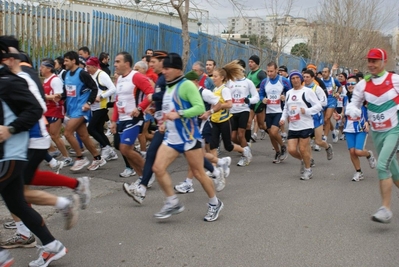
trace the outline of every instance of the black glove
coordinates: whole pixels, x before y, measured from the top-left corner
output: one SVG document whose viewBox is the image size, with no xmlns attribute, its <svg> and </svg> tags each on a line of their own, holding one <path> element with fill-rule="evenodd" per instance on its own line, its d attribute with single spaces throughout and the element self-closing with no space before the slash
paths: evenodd
<svg viewBox="0 0 399 267">
<path fill-rule="evenodd" d="M 246 104 L 249 104 L 250 102 L 249 98 L 245 98 L 244 101 Z"/>
</svg>

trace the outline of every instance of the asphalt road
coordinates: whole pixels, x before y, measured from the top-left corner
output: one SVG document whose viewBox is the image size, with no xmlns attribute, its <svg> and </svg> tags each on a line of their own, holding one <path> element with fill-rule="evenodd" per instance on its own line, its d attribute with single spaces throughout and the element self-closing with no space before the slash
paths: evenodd
<svg viewBox="0 0 399 267">
<path fill-rule="evenodd" d="M 253 144 L 253 160 L 249 167 L 237 167 L 239 154 L 230 154 L 233 159 L 231 174 L 227 181 L 227 187 L 217 195 L 224 202 L 225 207 L 216 222 L 203 222 L 207 207 L 207 196 L 195 180 L 195 192 L 178 196 L 187 209 L 182 213 L 160 222 L 152 217 L 163 205 L 163 195 L 157 183 L 147 191 L 147 196 L 142 205 L 138 205 L 122 191 L 122 182 L 133 181 L 138 177 L 124 178 L 117 177 L 124 167 L 122 160 L 111 162 L 95 172 L 85 171 L 77 175 L 64 168 L 62 173 L 74 176 L 91 175 L 93 199 L 87 210 L 81 211 L 78 224 L 70 231 L 63 231 L 63 218 L 50 207 L 38 208 L 45 218 L 52 233 L 68 247 L 69 254 L 49 266 L 70 267 L 163 266 L 167 267 L 190 266 L 360 266 L 399 266 L 399 213 L 397 189 L 393 195 L 393 221 L 389 224 L 379 224 L 371 221 L 370 217 L 380 206 L 379 188 L 375 170 L 371 170 L 366 159 L 361 160 L 365 180 L 358 182 L 351 181 L 354 170 L 343 140 L 334 145 L 335 154 L 333 161 L 327 161 L 325 151 L 313 152 L 316 163 L 313 180 L 299 181 L 299 162 L 291 157 L 279 165 L 271 163 L 274 156 L 269 140 L 265 139 Z M 27 266 L 28 262 L 37 257 L 37 249 L 13 249 L 12 253 L 16 260 L 15 266 Z M 169 169 L 175 184 L 185 179 L 187 166 L 184 157 L 180 157 Z M 71 191 L 67 189 L 45 189 L 60 195 L 68 195 Z M 13 231 L 1 229 L 2 240 L 12 235 Z M 3 222 L 8 216 L 3 203 L 0 208 Z"/>
</svg>

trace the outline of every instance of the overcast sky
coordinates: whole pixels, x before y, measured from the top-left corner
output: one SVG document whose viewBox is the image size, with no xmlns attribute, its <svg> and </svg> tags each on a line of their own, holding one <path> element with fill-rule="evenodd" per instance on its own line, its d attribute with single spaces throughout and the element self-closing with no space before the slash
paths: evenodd
<svg viewBox="0 0 399 267">
<path fill-rule="evenodd" d="M 240 11 L 231 4 L 231 1 L 227 0 L 195 0 L 192 2 L 197 3 L 198 8 L 209 10 L 209 19 L 208 34 L 217 34 L 228 28 L 227 27 L 227 17 L 238 16 L 242 14 L 249 16 L 257 16 L 262 17 L 271 13 L 270 9 L 266 9 L 266 2 L 269 4 L 275 0 L 239 0 L 238 2 L 246 7 Z M 310 14 L 314 14 L 319 2 L 318 0 L 307 1 L 299 0 L 294 0 L 294 3 L 290 13 L 291 16 L 309 18 Z M 390 23 L 384 27 L 384 32 L 390 33 L 394 27 L 399 27 L 399 0 L 380 0 L 381 4 L 382 2 L 392 10 L 392 19 L 390 19 Z M 285 10 L 284 5 L 289 0 L 277 0 L 280 9 Z"/>
</svg>

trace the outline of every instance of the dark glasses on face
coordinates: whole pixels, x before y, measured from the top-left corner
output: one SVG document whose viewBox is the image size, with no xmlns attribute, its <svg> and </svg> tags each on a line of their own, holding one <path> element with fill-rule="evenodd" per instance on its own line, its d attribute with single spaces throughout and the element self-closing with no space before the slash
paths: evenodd
<svg viewBox="0 0 399 267">
<path fill-rule="evenodd" d="M 357 84 L 356 82 L 347 82 L 347 85 L 350 86 L 352 85 L 353 86 Z"/>
</svg>

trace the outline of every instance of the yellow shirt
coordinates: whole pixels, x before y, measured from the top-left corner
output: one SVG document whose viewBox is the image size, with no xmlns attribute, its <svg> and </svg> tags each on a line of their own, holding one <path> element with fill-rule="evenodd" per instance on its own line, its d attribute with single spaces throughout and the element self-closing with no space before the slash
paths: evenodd
<svg viewBox="0 0 399 267">
<path fill-rule="evenodd" d="M 232 114 L 230 114 L 229 109 L 222 109 L 218 111 L 211 115 L 211 121 L 215 123 L 221 123 L 226 121 L 230 119 L 231 116 L 232 118 Z M 224 101 L 222 94 L 222 90 L 226 87 L 223 85 L 218 88 L 215 88 L 213 93 L 221 99 L 219 100 L 222 104 L 225 103 L 225 99 Z"/>
</svg>

